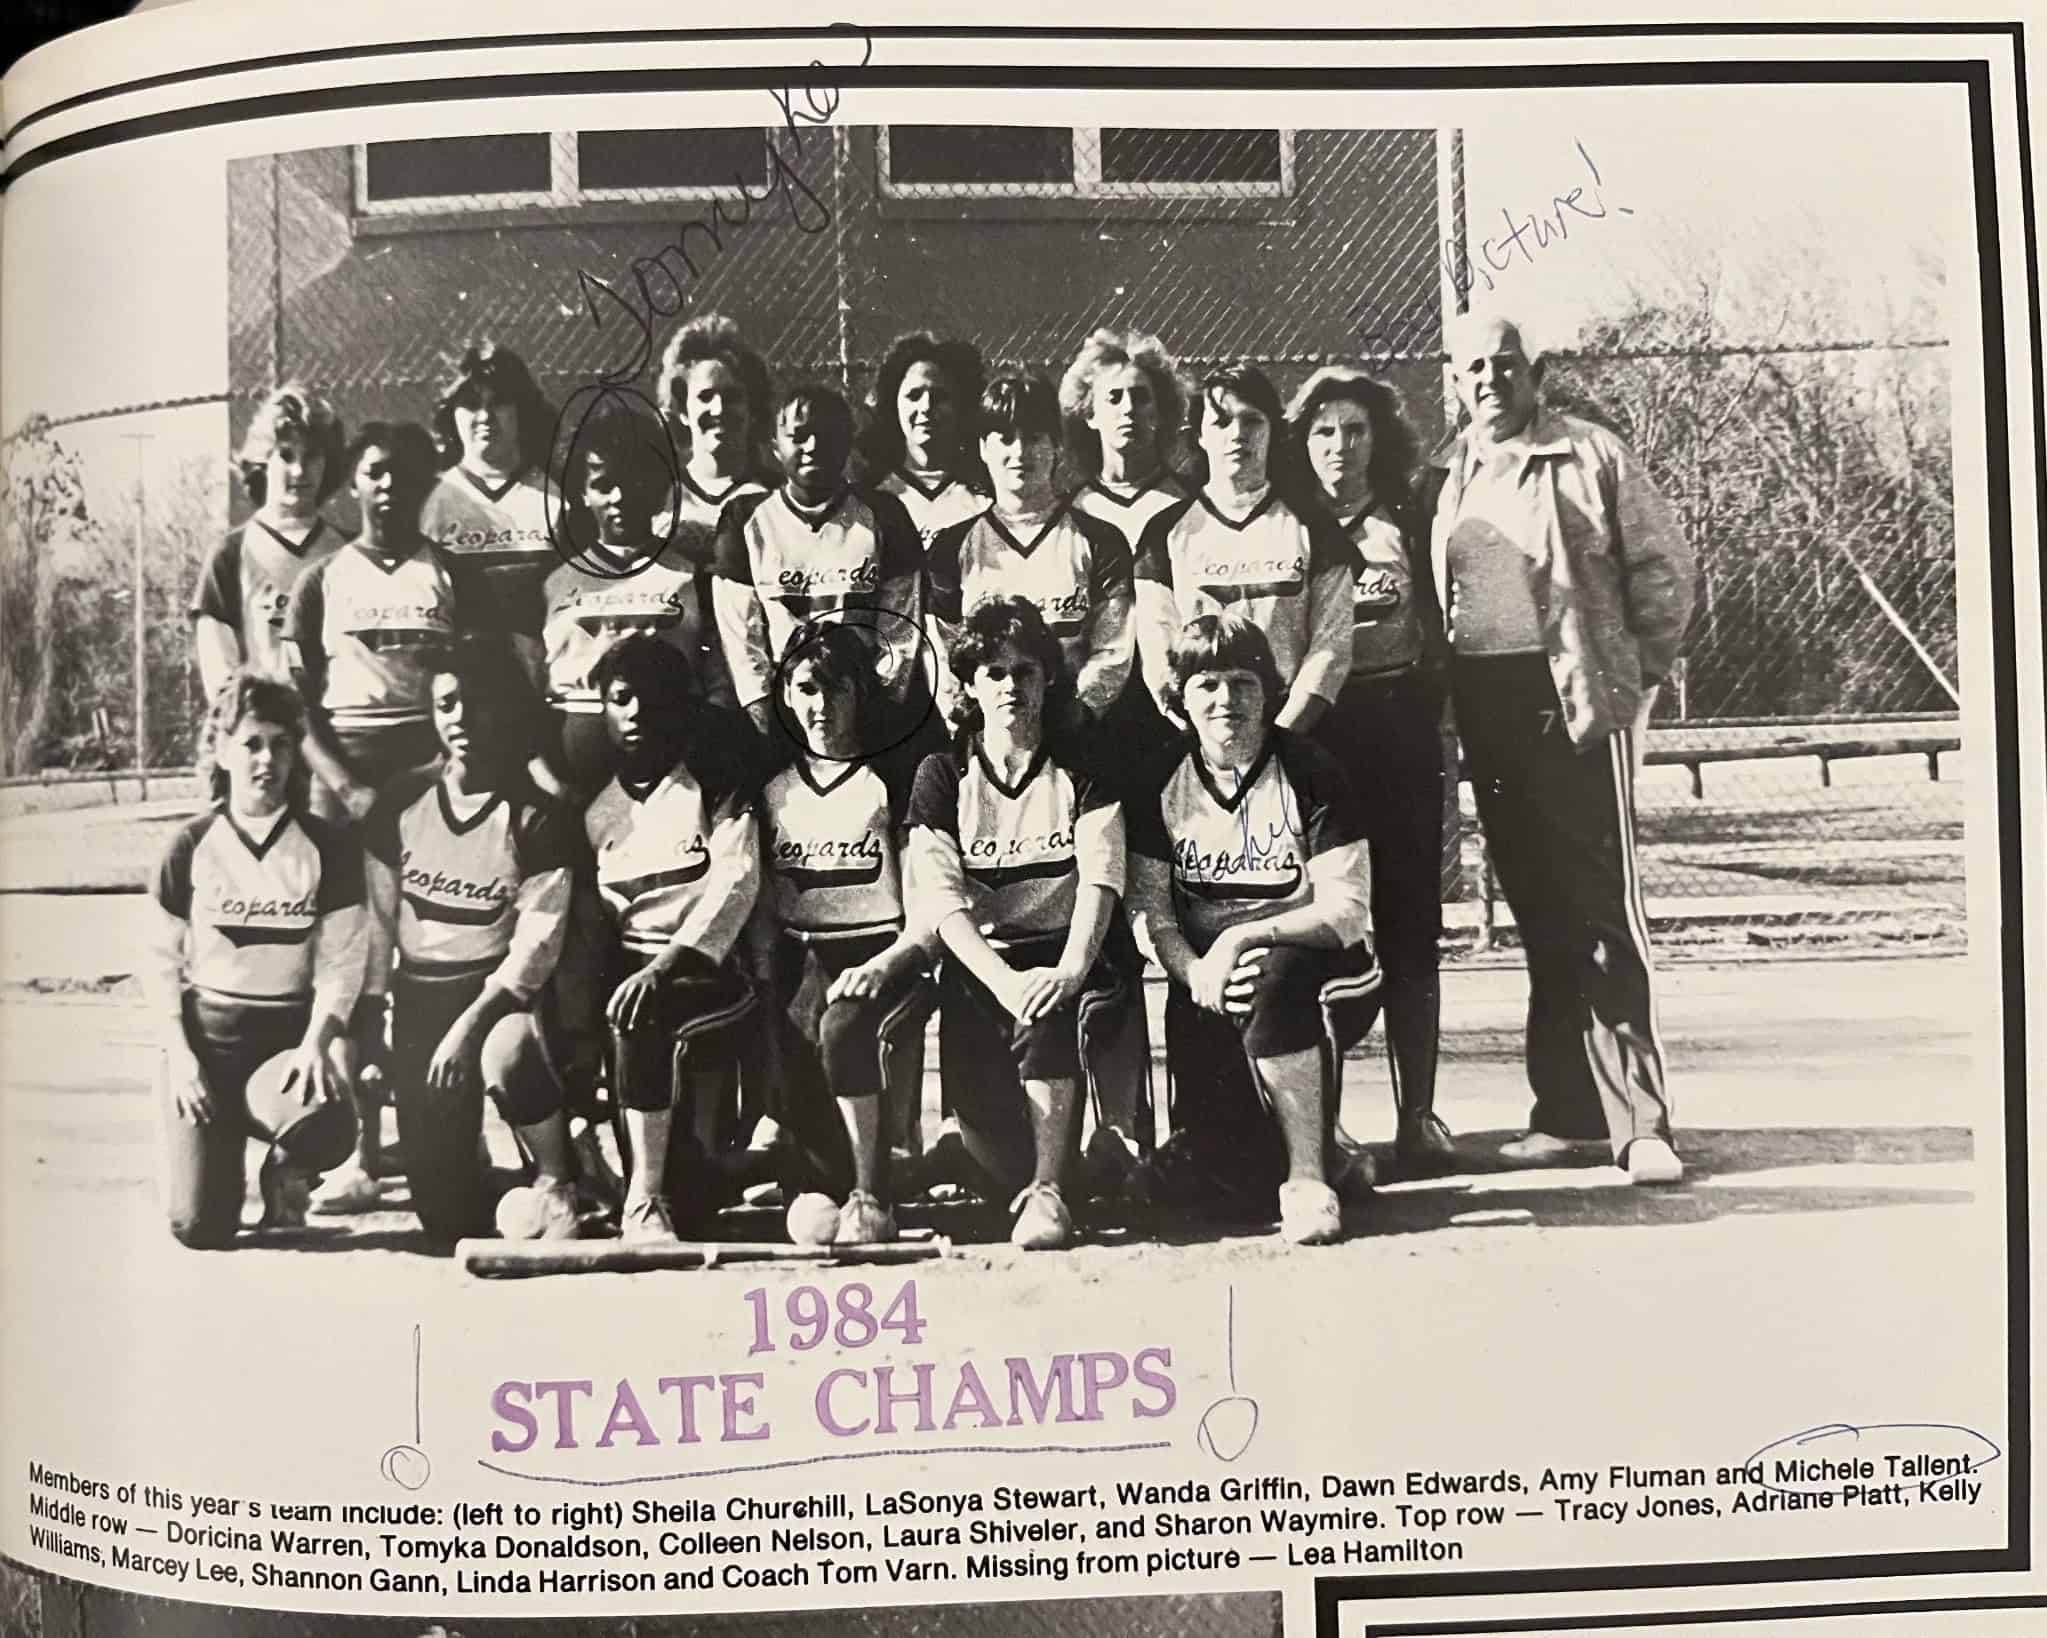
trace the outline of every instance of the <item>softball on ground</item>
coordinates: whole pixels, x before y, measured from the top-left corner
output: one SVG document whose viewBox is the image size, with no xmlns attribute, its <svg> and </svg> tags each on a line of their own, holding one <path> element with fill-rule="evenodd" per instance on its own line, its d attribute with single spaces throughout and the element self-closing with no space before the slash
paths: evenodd
<svg viewBox="0 0 2047 1638">
<path fill-rule="evenodd" d="M 824 1246 L 832 1243 L 839 1221 L 839 1207 L 829 1196 L 818 1192 L 800 1194 L 789 1206 L 786 1217 L 787 1232 L 792 1242 L 801 1245 Z"/>
</svg>

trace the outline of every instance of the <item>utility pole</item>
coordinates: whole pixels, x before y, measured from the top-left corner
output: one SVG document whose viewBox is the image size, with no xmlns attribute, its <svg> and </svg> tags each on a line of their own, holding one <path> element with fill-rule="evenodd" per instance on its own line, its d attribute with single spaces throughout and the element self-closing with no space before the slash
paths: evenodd
<svg viewBox="0 0 2047 1638">
<path fill-rule="evenodd" d="M 133 540 L 133 690 L 135 766 L 142 800 L 147 801 L 147 712 L 148 706 L 145 529 L 146 495 L 145 446 L 154 436 L 147 433 L 131 433 L 122 435 L 136 446 L 136 483 Z"/>
</svg>

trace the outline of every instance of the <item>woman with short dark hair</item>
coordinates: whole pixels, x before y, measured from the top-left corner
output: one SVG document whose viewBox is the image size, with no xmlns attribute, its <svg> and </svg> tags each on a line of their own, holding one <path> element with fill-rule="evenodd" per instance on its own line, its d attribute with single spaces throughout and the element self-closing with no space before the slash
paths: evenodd
<svg viewBox="0 0 2047 1638">
<path fill-rule="evenodd" d="M 955 748 L 924 759 L 911 798 L 908 895 L 912 922 L 934 929 L 946 955 L 940 978 L 941 1062 L 966 1157 L 978 1178 L 1014 1195 L 1012 1241 L 1027 1250 L 1064 1246 L 1074 1231 L 1067 1199 L 1080 1137 L 1081 1024 L 1087 1012 L 1118 997 L 1119 979 L 1100 954 L 1124 885 L 1122 808 L 1100 782 L 1065 761 L 1054 728 L 1071 687 L 1061 646 L 1031 602 L 1009 596 L 984 602 L 967 615 L 949 660 L 963 687 L 962 728 Z"/>
</svg>

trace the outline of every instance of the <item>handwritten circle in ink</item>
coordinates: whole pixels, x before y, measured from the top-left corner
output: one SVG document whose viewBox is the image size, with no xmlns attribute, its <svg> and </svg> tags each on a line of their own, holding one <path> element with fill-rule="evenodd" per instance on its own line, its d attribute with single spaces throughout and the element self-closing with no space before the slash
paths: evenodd
<svg viewBox="0 0 2047 1638">
<path fill-rule="evenodd" d="M 559 412 L 551 446 L 564 481 L 558 494 L 554 485 L 546 488 L 546 524 L 550 543 L 562 561 L 594 577 L 623 580 L 639 573 L 668 553 L 681 529 L 680 496 L 682 467 L 670 432 L 655 402 L 637 388 L 606 379 L 584 383 L 568 396 Z M 666 496 L 668 505 L 665 518 L 652 517 L 657 500 L 647 499 L 646 510 L 653 524 L 644 538 L 621 546 L 598 548 L 595 524 L 577 489 L 587 444 L 597 427 L 614 417 L 626 417 L 629 489 L 637 496 Z"/>
<path fill-rule="evenodd" d="M 923 684 L 936 655 L 920 623 L 886 609 L 857 607 L 833 611 L 812 618 L 793 635 L 774 669 L 770 698 L 775 721 L 786 741 L 822 758 L 827 753 L 813 742 L 786 702 L 786 682 L 800 663 L 821 657 L 836 641 L 828 634 L 843 628 L 856 633 L 866 651 L 866 663 L 873 668 L 871 688 L 866 691 L 858 729 L 859 748 L 845 760 L 856 764 L 871 761 L 925 734 L 939 711 L 933 692 Z M 900 699 L 892 685 L 898 677 L 905 681 Z"/>
<path fill-rule="evenodd" d="M 1916 1487 L 1973 1475 L 2002 1457 L 2002 1449 L 1985 1435 L 1961 1425 L 1937 1422 L 1893 1422 L 1858 1425 L 1839 1423 L 1816 1426 L 1763 1445 L 1741 1465 L 1757 1488 L 1789 1494 L 1837 1491 L 1845 1480 L 1859 1480 L 1877 1488 L 1901 1482 Z"/>
</svg>

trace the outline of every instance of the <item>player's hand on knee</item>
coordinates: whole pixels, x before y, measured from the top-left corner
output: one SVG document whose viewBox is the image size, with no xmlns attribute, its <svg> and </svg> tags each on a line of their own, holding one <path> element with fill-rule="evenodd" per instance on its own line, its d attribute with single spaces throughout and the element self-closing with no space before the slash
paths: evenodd
<svg viewBox="0 0 2047 1638">
<path fill-rule="evenodd" d="M 324 1042 L 307 1042 L 300 1045 L 294 1053 L 283 1084 L 283 1091 L 288 1095 L 295 1091 L 303 1107 L 309 1108 L 333 1100 L 338 1094 L 339 1088 Z"/>
<path fill-rule="evenodd" d="M 458 1026 L 447 1033 L 437 1047 L 428 1065 L 427 1084 L 430 1090 L 443 1094 L 454 1094 L 464 1090 L 474 1083 L 477 1073 L 478 1052 L 467 1031 Z"/>
<path fill-rule="evenodd" d="M 167 1088 L 177 1117 L 190 1124 L 203 1125 L 211 1121 L 214 1111 L 211 1095 L 196 1056 L 187 1048 L 166 1051 L 164 1067 Z"/>
<path fill-rule="evenodd" d="M 1230 1016 L 1240 1018 L 1250 1014 L 1262 972 L 1265 953 L 1264 946 L 1242 950 L 1224 983 L 1223 1010 Z"/>
<path fill-rule="evenodd" d="M 607 1017 L 613 1028 L 623 1033 L 631 1033 L 647 1020 L 651 1020 L 659 978 L 651 965 L 627 977 L 615 989 L 607 1005 Z"/>
<path fill-rule="evenodd" d="M 1062 965 L 1051 968 L 1039 969 L 1028 975 L 1032 981 L 1026 994 L 1024 1010 L 1018 1013 L 1019 1021 L 1027 1024 L 1054 1013 L 1077 996 L 1086 976 Z"/>
</svg>

